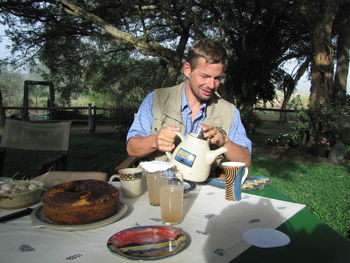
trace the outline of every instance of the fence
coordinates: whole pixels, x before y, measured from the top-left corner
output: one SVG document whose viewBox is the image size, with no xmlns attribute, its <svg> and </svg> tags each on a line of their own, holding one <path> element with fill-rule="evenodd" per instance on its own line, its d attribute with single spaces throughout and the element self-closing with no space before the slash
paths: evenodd
<svg viewBox="0 0 350 263">
<path fill-rule="evenodd" d="M 87 123 L 88 129 L 92 132 L 94 132 L 96 128 L 96 123 L 100 121 L 97 117 L 97 111 L 100 111 L 113 113 L 119 110 L 115 108 L 93 106 L 89 103 L 87 107 L 82 106 L 76 107 L 11 107 L 4 107 L 4 111 L 19 111 L 20 119 L 24 120 L 39 121 L 46 121 L 69 120 L 76 123 Z M 279 117 L 281 112 L 285 113 L 284 117 L 284 121 L 295 120 L 297 110 L 284 110 L 269 108 L 254 108 L 254 111 L 261 120 L 266 121 L 273 121 L 271 122 L 279 121 Z M 43 117 L 34 119 L 30 119 L 30 111 L 39 111 L 48 112 L 48 115 L 40 115 Z M 75 114 L 65 115 L 68 111 L 79 112 L 83 111 L 87 111 L 87 114 L 84 115 L 79 113 Z M 120 118 L 126 119 L 125 112 L 120 114 L 121 116 Z M 103 122 L 108 122 L 108 120 L 104 119 Z M 116 119 L 115 122 L 119 122 Z"/>
<path fill-rule="evenodd" d="M 4 107 L 5 112 L 8 111 L 20 111 L 20 119 L 28 121 L 30 120 L 29 113 L 31 111 L 38 111 L 49 112 L 48 118 L 41 118 L 35 119 L 37 120 L 53 121 L 58 120 L 69 120 L 73 122 L 88 122 L 88 127 L 91 132 L 95 131 L 97 119 L 96 114 L 97 111 L 116 111 L 116 108 L 110 108 L 93 106 L 89 103 L 87 107 L 29 107 L 15 107 L 11 106 L 7 107 Z M 87 119 L 81 118 L 72 118 L 72 116 L 68 119 L 63 119 L 60 113 L 66 112 L 68 111 L 72 111 L 76 112 L 81 111 L 87 111 Z M 79 114 L 81 117 L 85 115 Z M 31 121 L 36 121 L 33 118 Z M 75 115 L 78 116 L 78 114 Z"/>
<path fill-rule="evenodd" d="M 266 121 L 273 121 L 280 122 L 295 121 L 297 118 L 297 110 L 292 110 L 290 109 L 284 110 L 272 108 L 254 108 L 254 111 L 261 120 Z M 281 113 L 285 113 L 281 115 Z M 281 119 L 282 116 L 282 121 Z"/>
</svg>

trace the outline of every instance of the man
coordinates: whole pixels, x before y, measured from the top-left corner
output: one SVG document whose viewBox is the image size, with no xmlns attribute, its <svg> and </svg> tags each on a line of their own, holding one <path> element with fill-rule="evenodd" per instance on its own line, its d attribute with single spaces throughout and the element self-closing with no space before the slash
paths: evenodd
<svg viewBox="0 0 350 263">
<path fill-rule="evenodd" d="M 186 79 L 183 83 L 169 88 L 157 89 L 149 94 L 142 103 L 127 136 L 127 151 L 130 156 L 141 157 L 151 155 L 156 156 L 167 151 L 172 152 L 175 147 L 176 131 L 186 134 L 190 132 L 197 133 L 201 127 L 204 131 L 204 137 L 210 140 L 210 145 L 218 147 L 225 146 L 228 150 L 224 155 L 227 160 L 244 162 L 248 166 L 250 165 L 251 141 L 247 138 L 245 130 L 241 122 L 239 110 L 232 104 L 222 99 L 216 92 L 218 88 L 227 63 L 227 55 L 225 50 L 218 42 L 208 39 L 204 39 L 197 42 L 191 49 L 187 60 L 183 65 L 183 73 Z"/>
</svg>

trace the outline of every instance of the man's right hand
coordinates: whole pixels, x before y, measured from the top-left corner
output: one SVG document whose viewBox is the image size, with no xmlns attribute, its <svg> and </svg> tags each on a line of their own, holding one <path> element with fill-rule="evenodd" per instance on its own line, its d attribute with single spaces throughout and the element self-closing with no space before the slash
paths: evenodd
<svg viewBox="0 0 350 263">
<path fill-rule="evenodd" d="M 175 144 L 174 144 L 176 136 L 175 131 L 180 132 L 180 128 L 175 126 L 165 126 L 161 128 L 157 134 L 156 132 L 156 141 L 155 141 L 157 149 L 164 152 L 167 151 L 171 152 L 175 148 Z"/>
<path fill-rule="evenodd" d="M 165 152 L 166 151 L 171 151 L 175 148 L 175 144 L 174 144 L 176 136 L 175 131 L 180 131 L 180 127 L 170 126 L 165 126 L 160 129 L 159 132 L 154 133 L 151 135 L 145 137 L 139 136 L 135 136 L 130 138 L 127 144 L 127 152 L 129 156 L 140 157 L 144 157 L 157 150 Z"/>
</svg>

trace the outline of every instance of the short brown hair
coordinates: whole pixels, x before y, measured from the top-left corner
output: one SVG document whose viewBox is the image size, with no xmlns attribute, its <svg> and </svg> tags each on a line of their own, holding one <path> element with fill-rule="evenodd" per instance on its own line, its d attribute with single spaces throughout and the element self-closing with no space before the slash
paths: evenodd
<svg viewBox="0 0 350 263">
<path fill-rule="evenodd" d="M 224 47 L 218 42 L 214 40 L 210 39 L 201 39 L 194 44 L 188 53 L 187 62 L 189 62 L 193 70 L 196 67 L 198 58 L 202 57 L 203 58 L 209 63 L 219 63 L 223 64 L 226 69 L 227 63 L 227 53 Z"/>
</svg>

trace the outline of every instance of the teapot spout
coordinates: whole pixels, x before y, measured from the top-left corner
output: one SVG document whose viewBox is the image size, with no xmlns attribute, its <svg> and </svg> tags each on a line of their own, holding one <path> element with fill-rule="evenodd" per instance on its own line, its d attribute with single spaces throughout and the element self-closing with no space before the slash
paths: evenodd
<svg viewBox="0 0 350 263">
<path fill-rule="evenodd" d="M 228 149 L 224 147 L 222 147 L 218 148 L 218 149 L 207 152 L 206 156 L 207 162 L 208 164 L 212 164 L 216 158 L 217 157 L 222 154 L 228 151 Z"/>
</svg>

